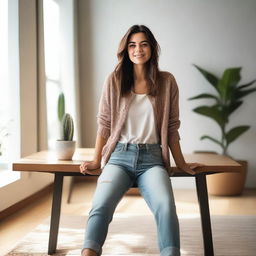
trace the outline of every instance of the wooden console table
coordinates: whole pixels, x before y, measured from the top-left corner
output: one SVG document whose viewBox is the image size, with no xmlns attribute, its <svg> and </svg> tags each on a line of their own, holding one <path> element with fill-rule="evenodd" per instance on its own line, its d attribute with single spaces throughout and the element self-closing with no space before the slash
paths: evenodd
<svg viewBox="0 0 256 256">
<path fill-rule="evenodd" d="M 93 148 L 80 148 L 76 150 L 73 160 L 69 161 L 58 161 L 54 152 L 44 151 L 33 154 L 21 159 L 13 164 L 13 171 L 39 172 L 54 173 L 54 185 L 52 205 L 51 216 L 50 230 L 48 248 L 48 254 L 54 254 L 56 251 L 59 226 L 59 222 L 61 210 L 61 204 L 63 181 L 63 176 L 82 176 L 87 177 L 90 175 L 82 175 L 79 171 L 79 167 L 82 161 L 87 160 L 91 160 L 93 156 L 94 150 Z M 204 256 L 214 256 L 211 225 L 206 179 L 206 175 L 223 172 L 235 172 L 241 170 L 242 166 L 230 158 L 216 154 L 208 154 L 198 153 L 196 154 L 184 155 L 186 162 L 199 162 L 205 164 L 205 166 L 201 167 L 196 175 L 192 175 L 182 172 L 175 166 L 171 167 L 174 172 L 174 177 L 194 177 L 196 182 L 197 195 L 200 209 L 201 221 L 204 245 Z"/>
</svg>

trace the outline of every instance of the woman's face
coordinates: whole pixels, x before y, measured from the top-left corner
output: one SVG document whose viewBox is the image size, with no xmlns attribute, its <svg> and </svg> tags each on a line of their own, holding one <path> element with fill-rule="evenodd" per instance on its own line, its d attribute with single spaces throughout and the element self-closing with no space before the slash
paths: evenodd
<svg viewBox="0 0 256 256">
<path fill-rule="evenodd" d="M 132 34 L 129 41 L 128 42 L 128 54 L 130 59 L 134 64 L 141 65 L 145 64 L 150 58 L 151 56 L 151 48 L 149 43 L 144 33 L 143 32 L 139 32 L 139 33 Z"/>
</svg>

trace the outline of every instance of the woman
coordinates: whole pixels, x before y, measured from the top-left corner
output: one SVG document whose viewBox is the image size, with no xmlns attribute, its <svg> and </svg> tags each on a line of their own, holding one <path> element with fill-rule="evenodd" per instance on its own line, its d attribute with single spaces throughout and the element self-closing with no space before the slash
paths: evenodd
<svg viewBox="0 0 256 256">
<path fill-rule="evenodd" d="M 108 230 L 108 226 L 112 219 L 115 208 L 126 191 L 132 186 L 136 184 L 154 215 L 157 225 L 159 247 L 161 256 L 180 256 L 179 227 L 170 178 L 170 171 L 169 148 L 178 167 L 187 173 L 195 174 L 195 168 L 200 167 L 198 163 L 186 164 L 180 148 L 178 129 L 180 125 L 178 101 L 178 89 L 175 79 L 170 73 L 159 71 L 158 66 L 159 46 L 151 31 L 144 25 L 133 25 L 121 40 L 117 54 L 119 62 L 113 73 L 109 76 L 104 85 L 99 107 L 98 122 L 98 129 L 95 148 L 95 153 L 93 161 L 86 161 L 81 164 L 80 171 L 84 174 L 95 174 L 102 164 L 104 168 L 99 178 L 87 224 L 84 246 L 81 255 L 88 256 L 101 255 L 103 246 Z"/>
</svg>

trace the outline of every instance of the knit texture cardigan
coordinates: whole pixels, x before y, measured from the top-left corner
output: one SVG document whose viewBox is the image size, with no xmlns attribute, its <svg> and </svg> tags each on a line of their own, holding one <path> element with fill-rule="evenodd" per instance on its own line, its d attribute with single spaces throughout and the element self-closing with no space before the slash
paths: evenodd
<svg viewBox="0 0 256 256">
<path fill-rule="evenodd" d="M 176 81 L 173 75 L 168 72 L 160 72 L 159 78 L 160 90 L 156 96 L 148 95 L 153 108 L 156 125 L 162 150 L 162 157 L 165 167 L 170 175 L 171 175 L 170 151 L 169 150 L 171 144 L 179 140 L 180 138 L 178 130 L 180 126 L 179 113 L 179 93 Z M 126 96 L 120 96 L 120 87 L 113 71 L 105 81 L 99 105 L 99 109 L 97 117 L 98 129 L 97 134 L 108 140 L 102 150 L 102 169 L 109 159 L 111 154 L 120 138 L 121 131 L 125 123 L 130 104 L 135 96 L 134 94 L 130 93 Z"/>
</svg>

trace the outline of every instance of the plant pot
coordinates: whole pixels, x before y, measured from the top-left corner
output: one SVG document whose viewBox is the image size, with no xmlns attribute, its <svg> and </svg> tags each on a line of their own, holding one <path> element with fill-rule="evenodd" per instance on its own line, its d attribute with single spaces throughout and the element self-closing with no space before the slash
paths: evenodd
<svg viewBox="0 0 256 256">
<path fill-rule="evenodd" d="M 246 177 L 247 173 L 247 165 L 248 165 L 247 161 L 240 160 L 236 160 L 238 163 L 242 165 L 242 169 L 241 172 L 227 173 L 223 173 L 217 174 L 207 175 L 207 183 L 208 191 L 210 195 L 223 196 L 233 196 L 242 194 L 245 184 Z"/>
<path fill-rule="evenodd" d="M 57 140 L 56 143 L 56 154 L 58 159 L 61 160 L 72 160 L 73 155 L 75 151 L 75 147 L 76 143 L 75 141 L 65 141 Z"/>
</svg>

